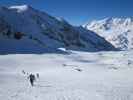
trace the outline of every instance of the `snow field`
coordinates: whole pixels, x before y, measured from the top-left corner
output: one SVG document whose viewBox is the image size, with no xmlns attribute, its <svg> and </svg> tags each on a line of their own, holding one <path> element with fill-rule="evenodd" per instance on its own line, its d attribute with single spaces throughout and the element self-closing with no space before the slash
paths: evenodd
<svg viewBox="0 0 133 100">
<path fill-rule="evenodd" d="M 72 54 L 68 55 L 56 54 L 50 54 L 36 55 L 32 54 L 28 55 L 1 55 L 0 58 L 0 98 L 3 100 L 133 100 L 133 77 L 132 79 L 133 72 L 132 65 L 133 65 L 132 61 L 133 55 L 132 57 L 133 52 L 131 51 L 125 52 L 127 51 L 117 52 L 100 52 L 96 53 L 76 52 L 72 51 Z M 35 73 L 33 74 L 40 73 L 40 78 L 35 82 L 35 86 L 31 87 L 27 78 L 27 75 L 23 75 L 22 70 L 24 70 L 29 73 Z"/>
</svg>

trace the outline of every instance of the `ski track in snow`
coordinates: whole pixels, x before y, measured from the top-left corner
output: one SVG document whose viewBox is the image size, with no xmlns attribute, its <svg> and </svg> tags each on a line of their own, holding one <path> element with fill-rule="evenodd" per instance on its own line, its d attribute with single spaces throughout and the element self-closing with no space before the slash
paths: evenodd
<svg viewBox="0 0 133 100">
<path fill-rule="evenodd" d="M 133 62 L 132 64 L 133 56 L 133 51 L 109 52 L 88 53 L 84 52 L 76 52 L 72 51 L 75 52 L 69 55 L 55 54 L 31 55 L 33 54 L 27 55 L 1 55 L 0 58 L 0 100 L 133 100 L 133 80 L 132 76 L 133 70 Z M 40 73 L 40 78 L 35 82 L 35 86 L 31 87 L 27 78 L 27 76 L 22 74 L 22 69 L 29 73 Z"/>
</svg>

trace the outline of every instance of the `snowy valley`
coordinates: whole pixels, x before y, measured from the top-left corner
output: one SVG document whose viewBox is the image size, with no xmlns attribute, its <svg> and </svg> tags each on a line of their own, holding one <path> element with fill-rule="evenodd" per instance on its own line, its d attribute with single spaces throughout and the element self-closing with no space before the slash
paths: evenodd
<svg viewBox="0 0 133 100">
<path fill-rule="evenodd" d="M 133 71 L 133 51 L 122 51 L 120 52 L 101 52 L 97 53 L 77 52 L 73 52 L 69 55 L 57 54 L 50 54 L 36 55 L 32 54 L 28 55 L 21 54 L 0 56 L 0 99 L 5 100 L 133 100 L 133 77 L 132 79 Z M 36 80 L 34 87 L 31 86 L 27 76 L 22 73 L 22 69 L 26 72 L 35 74 L 38 73 L 40 74 L 40 78 Z"/>
<path fill-rule="evenodd" d="M 133 19 L 131 18 L 124 19 L 118 18 L 109 18 L 99 21 L 95 21 L 86 24 L 82 26 L 74 26 L 70 24 L 62 18 L 57 18 L 50 15 L 46 13 L 33 8 L 27 5 L 19 5 L 21 6 L 0 7 L 0 100 L 133 100 L 133 49 L 132 51 L 133 45 Z M 28 78 L 31 73 L 35 75 L 39 72 L 39 78 L 37 78 L 33 87 L 32 87 Z"/>
</svg>

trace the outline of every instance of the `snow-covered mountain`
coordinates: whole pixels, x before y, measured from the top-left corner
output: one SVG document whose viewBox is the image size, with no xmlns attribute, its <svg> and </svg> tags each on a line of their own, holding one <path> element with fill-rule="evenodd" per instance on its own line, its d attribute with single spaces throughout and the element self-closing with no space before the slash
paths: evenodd
<svg viewBox="0 0 133 100">
<path fill-rule="evenodd" d="M 121 48 L 119 49 L 124 50 L 133 49 L 133 17 L 129 17 L 131 18 L 107 18 L 102 20 L 98 20 L 90 22 L 82 26 L 89 30 L 91 30 L 95 32 L 106 39 L 108 41 L 113 44 L 116 48 Z"/>
<path fill-rule="evenodd" d="M 68 49 L 81 50 L 93 51 L 108 50 L 114 50 L 115 48 L 108 42 L 103 38 L 99 36 L 95 33 L 87 30 L 81 27 L 75 27 L 71 25 L 63 19 L 61 18 L 56 18 L 51 16 L 44 12 L 36 10 L 30 6 L 26 5 L 21 5 L 21 6 L 1 7 L 0 8 L 0 53 L 42 53 L 48 51 L 57 51 L 58 48 L 63 47 Z"/>
</svg>

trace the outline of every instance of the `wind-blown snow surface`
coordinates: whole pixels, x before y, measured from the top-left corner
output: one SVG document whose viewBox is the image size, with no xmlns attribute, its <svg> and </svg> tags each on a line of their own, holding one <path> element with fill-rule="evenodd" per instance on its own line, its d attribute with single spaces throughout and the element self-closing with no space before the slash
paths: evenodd
<svg viewBox="0 0 133 100">
<path fill-rule="evenodd" d="M 0 58 L 0 99 L 3 100 L 133 100 L 133 77 L 132 79 L 133 73 L 133 51 L 125 51 L 123 52 L 101 52 L 95 53 L 77 52 L 73 52 L 69 55 L 55 54 L 33 55 L 35 54 L 25 55 L 1 55 Z M 31 87 L 27 78 L 27 75 L 22 75 L 22 69 L 29 73 L 40 73 L 40 78 L 35 82 L 35 86 Z"/>
<path fill-rule="evenodd" d="M 114 46 L 123 50 L 132 49 L 133 49 L 133 17 L 128 17 L 130 18 L 108 18 L 101 20 L 92 21 L 91 23 L 86 23 L 88 24 L 83 25 L 86 29 L 91 30 L 95 32 L 106 39 L 108 41 L 114 45 Z"/>
<path fill-rule="evenodd" d="M 91 51 L 111 50 L 115 49 L 111 44 L 101 37 L 96 34 L 96 33 L 89 31 L 85 29 L 80 30 L 71 25 L 63 19 L 53 17 L 44 12 L 36 10 L 30 6 L 26 5 L 19 5 L 21 6 L 1 7 L 0 8 L 0 44 L 1 50 L 0 48 L 0 53 L 43 53 L 47 51 L 57 51 L 58 48 L 64 47 L 70 49 L 84 50 Z M 19 35 L 23 35 L 19 38 L 15 37 L 16 33 Z"/>
</svg>

